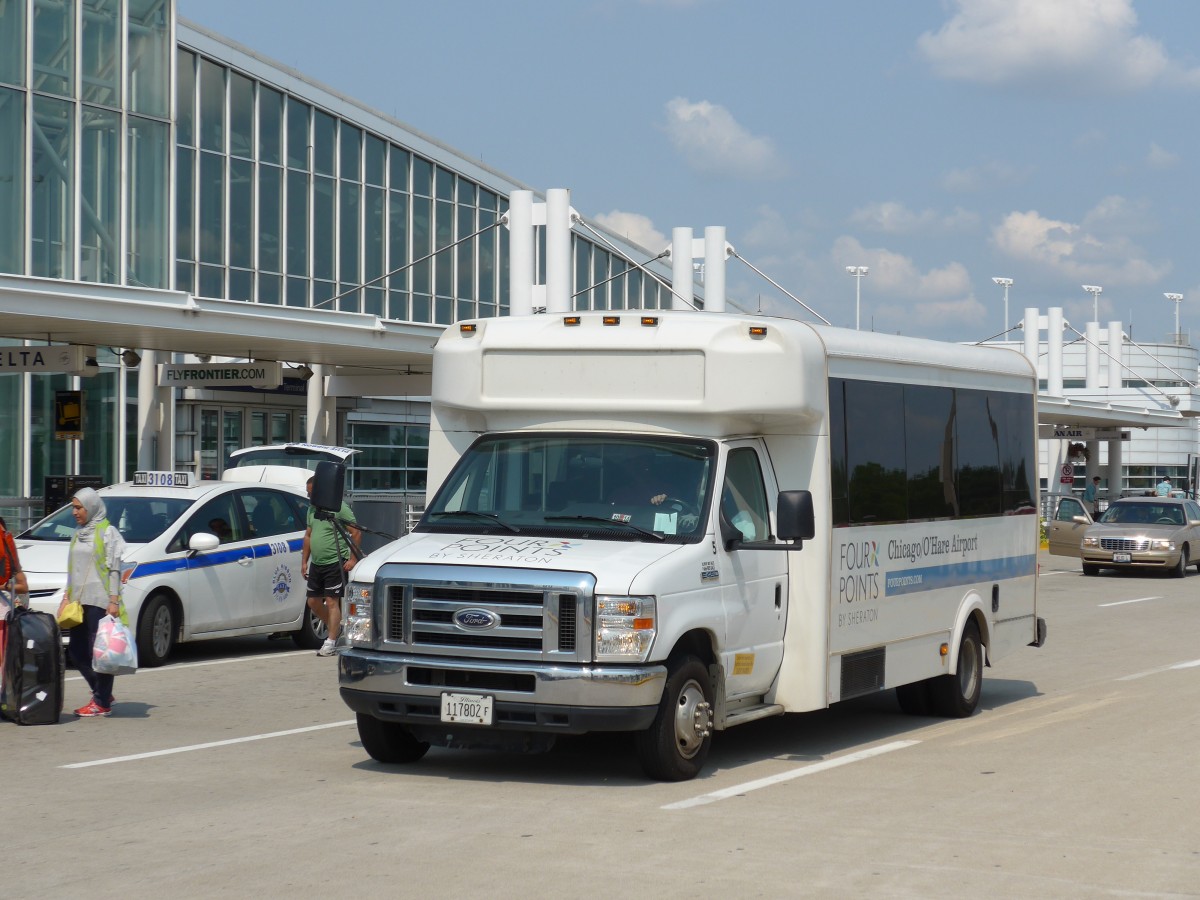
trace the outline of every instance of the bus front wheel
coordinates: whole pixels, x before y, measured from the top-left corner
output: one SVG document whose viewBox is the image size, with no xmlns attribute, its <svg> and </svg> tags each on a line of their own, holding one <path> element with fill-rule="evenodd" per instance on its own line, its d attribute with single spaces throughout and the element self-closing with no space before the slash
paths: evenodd
<svg viewBox="0 0 1200 900">
<path fill-rule="evenodd" d="M 681 781 L 693 778 L 702 769 L 711 745 L 713 726 L 713 691 L 706 666 L 694 656 L 687 656 L 670 665 L 667 680 L 655 719 L 647 730 L 636 733 L 635 742 L 638 757 L 646 774 L 653 779 L 664 781 Z"/>
<path fill-rule="evenodd" d="M 973 714 L 977 707 L 981 693 L 983 670 L 983 649 L 978 626 L 972 619 L 965 627 L 961 639 L 955 673 L 942 675 L 930 680 L 929 685 L 930 700 L 934 711 L 941 716 L 951 718 L 966 718 Z"/>
</svg>

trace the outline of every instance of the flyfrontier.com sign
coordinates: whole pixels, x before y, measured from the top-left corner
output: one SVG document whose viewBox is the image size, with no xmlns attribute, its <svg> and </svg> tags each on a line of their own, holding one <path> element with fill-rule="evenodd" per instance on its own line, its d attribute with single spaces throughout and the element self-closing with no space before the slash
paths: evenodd
<svg viewBox="0 0 1200 900">
<path fill-rule="evenodd" d="M 278 362 L 254 362 L 248 363 L 166 364 L 159 365 L 158 386 L 211 388 L 228 387 L 249 387 L 270 389 L 279 387 L 282 383 L 282 365 Z"/>
</svg>

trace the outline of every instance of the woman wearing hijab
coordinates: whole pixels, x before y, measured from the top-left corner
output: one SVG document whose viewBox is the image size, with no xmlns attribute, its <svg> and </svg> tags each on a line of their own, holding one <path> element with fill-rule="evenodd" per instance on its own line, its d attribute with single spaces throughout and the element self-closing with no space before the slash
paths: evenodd
<svg viewBox="0 0 1200 900">
<path fill-rule="evenodd" d="M 85 717 L 107 716 L 111 713 L 114 676 L 95 672 L 92 667 L 93 649 L 99 625 L 105 614 L 117 619 L 120 615 L 121 561 L 126 545 L 117 529 L 107 521 L 105 504 L 98 493 L 90 488 L 81 488 L 72 499 L 72 511 L 78 527 L 70 543 L 68 563 L 68 578 L 62 606 L 73 600 L 80 602 L 84 611 L 83 622 L 69 630 L 68 652 L 72 662 L 91 688 L 92 696 L 88 704 L 74 711 L 76 716 Z"/>
</svg>

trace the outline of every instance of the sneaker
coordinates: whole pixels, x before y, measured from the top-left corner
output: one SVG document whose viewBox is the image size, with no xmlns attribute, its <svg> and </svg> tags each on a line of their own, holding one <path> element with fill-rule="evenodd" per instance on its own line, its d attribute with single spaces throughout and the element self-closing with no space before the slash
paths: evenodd
<svg viewBox="0 0 1200 900">
<path fill-rule="evenodd" d="M 318 656 L 328 657 L 334 655 L 335 651 L 335 640 L 327 638 L 317 652 Z"/>
<path fill-rule="evenodd" d="M 75 710 L 74 714 L 79 717 L 108 717 L 111 713 L 111 708 L 101 707 L 93 699 L 85 706 Z"/>
</svg>

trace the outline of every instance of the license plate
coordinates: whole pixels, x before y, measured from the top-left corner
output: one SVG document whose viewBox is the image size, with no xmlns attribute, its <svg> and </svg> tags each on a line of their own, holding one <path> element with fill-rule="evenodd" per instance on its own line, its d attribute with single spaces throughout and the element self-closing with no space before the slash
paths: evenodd
<svg viewBox="0 0 1200 900">
<path fill-rule="evenodd" d="M 1126 553 L 1117 552 L 1113 554 L 1113 563 L 1130 563 L 1132 560 L 1131 553 Z"/>
<path fill-rule="evenodd" d="M 449 723 L 465 723 L 483 725 L 491 725 L 493 721 L 493 696 L 487 695 L 452 693 L 441 693 L 441 721 Z"/>
</svg>

